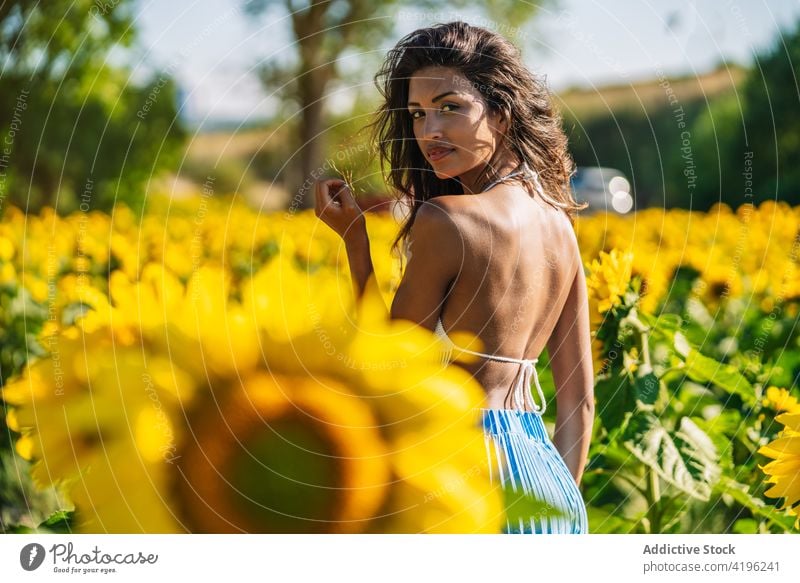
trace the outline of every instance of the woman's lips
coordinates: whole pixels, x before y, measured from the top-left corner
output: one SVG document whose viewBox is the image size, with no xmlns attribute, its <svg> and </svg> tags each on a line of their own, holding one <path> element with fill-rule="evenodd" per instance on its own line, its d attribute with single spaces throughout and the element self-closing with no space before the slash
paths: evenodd
<svg viewBox="0 0 800 583">
<path fill-rule="evenodd" d="M 429 157 L 431 161 L 438 161 L 452 152 L 453 152 L 453 149 L 437 148 L 429 152 Z"/>
</svg>

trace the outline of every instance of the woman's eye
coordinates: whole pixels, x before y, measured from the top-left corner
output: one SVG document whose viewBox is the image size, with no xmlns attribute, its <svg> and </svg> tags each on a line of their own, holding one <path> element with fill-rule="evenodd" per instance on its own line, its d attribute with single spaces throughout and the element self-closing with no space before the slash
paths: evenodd
<svg viewBox="0 0 800 583">
<path fill-rule="evenodd" d="M 420 119 L 420 116 L 416 115 L 418 114 L 423 114 L 423 110 L 418 110 L 411 112 L 411 115 L 412 119 Z M 445 107 L 452 108 L 448 111 L 451 111 L 455 109 L 459 109 L 457 105 L 447 103 L 442 105 L 442 109 L 443 111 Z"/>
</svg>

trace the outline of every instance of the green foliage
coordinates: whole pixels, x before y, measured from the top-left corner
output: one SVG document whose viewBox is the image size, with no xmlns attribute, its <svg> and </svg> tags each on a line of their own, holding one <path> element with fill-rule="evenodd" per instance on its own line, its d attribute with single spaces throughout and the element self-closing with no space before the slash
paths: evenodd
<svg viewBox="0 0 800 583">
<path fill-rule="evenodd" d="M 696 201 L 704 206 L 718 198 L 725 201 L 727 197 L 743 192 L 744 153 L 742 149 L 744 118 L 742 95 L 736 92 L 730 92 L 712 98 L 705 107 L 700 110 L 691 129 L 693 139 L 698 146 L 695 151 L 697 167 L 703 169 L 697 183 Z M 727 201 L 733 206 L 738 206 L 743 199 Z M 764 200 L 760 192 L 754 192 L 754 199 Z"/>
<path fill-rule="evenodd" d="M 0 399 L 0 532 L 26 532 L 42 518 L 41 513 L 58 509 L 53 491 L 39 492 L 33 486 L 29 476 L 30 463 L 20 457 L 13 448 L 11 432 L 5 422 L 5 404 Z M 47 310 L 33 299 L 30 293 L 25 287 L 0 286 L 0 388 L 7 379 L 19 373 L 29 360 L 45 354 L 45 350 L 36 339 L 47 317 Z"/>
<path fill-rule="evenodd" d="M 703 168 L 705 176 L 700 179 L 697 191 L 699 208 L 706 208 L 706 202 L 724 198 L 734 193 L 742 193 L 737 201 L 759 204 L 764 201 L 779 199 L 796 206 L 800 200 L 800 170 L 791 158 L 800 146 L 800 111 L 796 84 L 789 81 L 800 77 L 800 20 L 789 29 L 780 32 L 767 49 L 758 54 L 738 92 L 721 95 L 711 101 L 694 121 L 692 132 L 696 147 L 698 167 Z"/>
<path fill-rule="evenodd" d="M 35 357 L 45 354 L 44 348 L 37 342 L 36 338 L 47 318 L 47 312 L 45 308 L 33 300 L 29 291 L 23 286 L 10 288 L 6 286 L 0 286 L 0 388 L 4 385 L 6 380 L 21 371 L 27 361 Z"/>
<path fill-rule="evenodd" d="M 332 118 L 328 135 L 329 147 L 325 154 L 334 167 L 327 173 L 334 177 L 340 172 L 352 176 L 352 183 L 356 196 L 368 195 L 375 193 L 383 193 L 385 186 L 380 166 L 374 149 L 369 147 L 369 138 L 365 127 L 371 120 L 377 105 L 357 100 L 352 110 L 346 114 Z"/>
<path fill-rule="evenodd" d="M 521 489 L 515 492 L 510 488 L 503 488 L 503 493 L 506 520 L 512 525 L 519 524 L 521 518 L 526 525 L 531 517 L 545 518 L 562 516 L 563 512 L 546 502 L 538 500 L 534 495 L 524 493 Z"/>
<path fill-rule="evenodd" d="M 650 412 L 641 412 L 632 417 L 623 436 L 623 445 L 645 465 L 665 481 L 687 495 L 703 501 L 709 501 L 711 489 L 719 476 L 720 470 L 716 462 L 717 452 L 709 436 L 686 417 L 681 418 L 679 431 L 670 431 Z"/>
<path fill-rule="evenodd" d="M 55 488 L 40 489 L 35 486 L 31 477 L 31 463 L 19 456 L 12 444 L 12 433 L 5 423 L 6 407 L 0 400 L 0 534 L 9 533 L 28 533 L 69 532 L 69 523 L 61 521 L 54 515 L 63 516 L 71 515 L 68 511 L 62 510 L 65 506 L 65 502 Z"/>
<path fill-rule="evenodd" d="M 621 426 L 626 418 L 632 414 L 636 406 L 634 393 L 627 379 L 615 377 L 600 378 L 595 385 L 595 393 L 598 404 L 598 414 L 606 430 L 610 432 Z"/>
<path fill-rule="evenodd" d="M 753 405 L 755 397 L 752 387 L 745 377 L 734 367 L 720 363 L 699 353 L 696 349 L 689 348 L 685 357 L 685 370 L 688 377 L 699 382 L 710 382 L 731 394 L 740 396 L 743 401 Z"/>
<path fill-rule="evenodd" d="M 779 33 L 768 48 L 757 55 L 742 81 L 737 81 L 739 67 L 731 64 L 723 65 L 713 72 L 699 77 L 694 84 L 703 91 L 683 90 L 684 79 L 665 79 L 660 86 L 640 84 L 630 89 L 627 101 L 609 99 L 610 108 L 565 111 L 565 127 L 570 137 L 570 146 L 577 165 L 616 167 L 632 178 L 638 206 L 681 207 L 704 211 L 719 200 L 735 207 L 744 202 L 760 203 L 766 200 L 783 200 L 794 206 L 800 202 L 800 168 L 792 159 L 800 148 L 800 111 L 796 79 L 800 78 L 800 25 L 799 21 L 790 28 Z M 600 90 L 615 97 L 619 89 L 610 87 Z M 730 86 L 722 91 L 714 89 L 724 79 Z M 677 101 L 669 102 L 669 91 L 678 96 Z M 653 99 L 650 93 L 660 87 L 660 95 Z"/>
<path fill-rule="evenodd" d="M 689 151 L 683 152 L 685 132 L 690 131 L 692 122 L 703 112 L 707 105 L 703 97 L 691 97 L 671 106 L 666 93 L 662 91 L 660 100 L 646 103 L 634 99 L 631 104 L 621 109 L 580 117 L 581 112 L 564 111 L 564 126 L 570 142 L 570 149 L 577 166 L 602 166 L 615 168 L 626 174 L 631 181 L 637 207 L 655 206 L 692 208 L 698 210 L 706 210 L 719 199 L 701 199 L 696 195 L 697 185 L 690 187 L 690 180 L 692 165 L 697 168 L 696 151 L 703 149 L 690 136 Z M 676 116 L 686 125 L 682 129 Z M 674 111 L 678 107 L 683 108 L 679 114 Z"/>
<path fill-rule="evenodd" d="M 800 77 L 800 19 L 791 28 L 781 32 L 768 49 L 756 56 L 755 64 L 742 88 L 746 134 L 742 135 L 738 145 L 741 152 L 752 152 L 754 181 L 757 186 L 753 203 L 773 199 L 784 200 L 793 205 L 800 203 L 800 169 L 795 160 L 796 154 L 800 149 L 800 112 L 797 81 Z"/>
<path fill-rule="evenodd" d="M 109 210 L 115 201 L 124 201 L 136 209 L 141 207 L 145 183 L 153 174 L 175 165 L 185 136 L 176 117 L 176 88 L 167 76 L 158 76 L 143 84 L 133 83 L 127 70 L 107 64 L 109 50 L 121 51 L 134 41 L 130 0 L 104 4 L 87 1 L 56 1 L 46 3 L 5 2 L 0 10 L 0 56 L 4 57 L 4 69 L 0 81 L 0 138 L 3 144 L 0 196 L 29 211 L 48 204 L 66 212 L 79 208 Z"/>
<path fill-rule="evenodd" d="M 693 314 L 704 320 L 707 314 L 697 308 L 688 310 L 689 298 L 664 303 L 681 310 L 681 314 L 661 312 L 658 317 L 638 312 L 637 281 L 633 281 L 621 305 L 607 312 L 601 331 L 605 331 L 604 342 L 621 353 L 596 381 L 595 394 L 598 417 L 584 479 L 585 497 L 590 503 L 591 532 L 791 532 L 793 520 L 762 499 L 766 487 L 757 463 L 766 463 L 755 451 L 774 437 L 780 426 L 773 421 L 774 413 L 761 404 L 761 390 L 768 376 L 760 366 L 751 363 L 743 370 L 744 359 L 726 363 L 701 351 L 691 338 L 700 337 L 691 330 L 707 327 L 693 318 Z M 712 334 L 731 334 L 714 329 Z"/>
</svg>

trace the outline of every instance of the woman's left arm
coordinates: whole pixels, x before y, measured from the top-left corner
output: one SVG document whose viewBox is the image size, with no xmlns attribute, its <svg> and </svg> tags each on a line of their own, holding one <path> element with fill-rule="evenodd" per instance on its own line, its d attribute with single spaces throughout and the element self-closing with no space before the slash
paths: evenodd
<svg viewBox="0 0 800 583">
<path fill-rule="evenodd" d="M 454 210 L 443 196 L 426 202 L 418 211 L 408 236 L 408 262 L 393 300 L 390 313 L 392 319 L 410 320 L 430 330 L 434 330 L 451 283 L 458 275 L 463 264 L 463 240 L 456 221 Z"/>
<path fill-rule="evenodd" d="M 578 254 L 578 266 L 566 303 L 547 345 L 550 363 L 557 389 L 556 395 L 557 409 L 554 444 L 575 480 L 579 484 L 587 461 L 595 412 L 594 397 L 594 378 L 587 292 L 584 270 Z"/>
</svg>

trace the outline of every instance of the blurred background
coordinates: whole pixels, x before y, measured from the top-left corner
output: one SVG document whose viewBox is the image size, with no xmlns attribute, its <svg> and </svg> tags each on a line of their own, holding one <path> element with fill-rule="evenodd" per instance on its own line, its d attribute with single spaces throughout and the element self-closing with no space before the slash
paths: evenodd
<svg viewBox="0 0 800 583">
<path fill-rule="evenodd" d="M 143 0 L 9 1 L 0 5 L 0 140 L 0 197 L 30 211 L 53 205 L 63 214 L 81 207 L 106 210 L 119 200 L 139 209 L 151 191 L 167 192 L 173 197 L 198 196 L 210 177 L 217 193 L 236 193 L 260 210 L 312 205 L 307 178 L 330 158 L 342 172 L 349 172 L 366 207 L 386 199 L 387 194 L 366 136 L 358 131 L 368 122 L 379 97 L 372 78 L 387 50 L 405 33 L 438 22 L 460 19 L 501 32 L 521 48 L 531 70 L 546 77 L 562 113 L 578 171 L 573 180 L 576 196 L 591 203 L 587 213 L 601 208 L 620 213 L 656 206 L 708 210 L 716 201 L 732 205 L 774 199 L 800 203 L 800 170 L 788 160 L 800 130 L 796 73 L 800 44 L 800 5 L 792 0 L 717 3 L 709 1 L 624 3 L 564 0 L 529 3 L 495 1 L 478 8 L 469 2 L 335 0 L 328 2 L 193 0 L 169 3 Z"/>
</svg>

